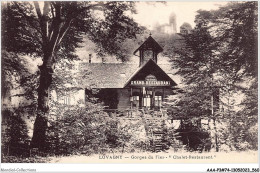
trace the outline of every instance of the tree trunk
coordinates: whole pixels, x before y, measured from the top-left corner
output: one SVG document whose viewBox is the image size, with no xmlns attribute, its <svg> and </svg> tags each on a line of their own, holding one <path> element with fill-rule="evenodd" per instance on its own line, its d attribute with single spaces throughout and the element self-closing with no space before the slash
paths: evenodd
<svg viewBox="0 0 260 173">
<path fill-rule="evenodd" d="M 214 100 L 213 95 L 212 93 L 211 100 L 211 105 L 212 113 L 213 123 L 215 134 L 215 144 L 216 152 L 219 152 L 218 142 L 218 138 L 217 140 L 218 137 L 217 135 L 216 120 L 216 116 L 215 118 L 216 115 L 214 113 Z"/>
<path fill-rule="evenodd" d="M 49 109 L 49 88 L 51 84 L 52 80 L 52 68 L 47 66 L 45 62 L 43 65 L 39 67 L 40 69 L 40 83 L 38 89 L 38 103 L 37 114 L 36 119 L 34 125 L 34 130 L 31 145 L 31 147 L 35 148 L 39 148 L 39 150 L 44 151 L 47 149 L 46 140 L 46 135 L 48 119 Z"/>
<path fill-rule="evenodd" d="M 215 143 L 216 147 L 215 145 L 216 151 L 217 152 L 219 152 L 218 139 L 217 131 L 216 124 L 216 120 L 217 119 L 213 118 L 213 122 L 215 134 Z"/>
</svg>

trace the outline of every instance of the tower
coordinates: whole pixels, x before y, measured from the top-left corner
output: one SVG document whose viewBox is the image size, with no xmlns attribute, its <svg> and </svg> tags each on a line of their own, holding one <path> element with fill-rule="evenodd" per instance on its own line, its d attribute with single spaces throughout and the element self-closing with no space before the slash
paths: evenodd
<svg viewBox="0 0 260 173">
<path fill-rule="evenodd" d="M 172 30 L 172 34 L 176 34 L 177 32 L 176 16 L 176 15 L 173 11 L 170 15 L 169 20 L 169 24 Z"/>
<path fill-rule="evenodd" d="M 151 33 L 150 35 L 146 40 L 139 48 L 134 51 L 134 55 L 138 55 L 135 53 L 139 52 L 139 59 L 140 57 L 139 66 L 140 66 L 144 64 L 149 60 L 152 59 L 156 64 L 157 62 L 157 57 L 159 53 L 163 51 L 162 47 L 152 38 Z"/>
</svg>

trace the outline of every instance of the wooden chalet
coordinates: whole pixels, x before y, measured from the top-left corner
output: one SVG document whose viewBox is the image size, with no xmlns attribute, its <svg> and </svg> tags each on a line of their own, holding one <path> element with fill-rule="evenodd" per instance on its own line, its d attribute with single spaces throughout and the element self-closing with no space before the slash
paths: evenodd
<svg viewBox="0 0 260 173">
<path fill-rule="evenodd" d="M 123 110 L 130 109 L 137 109 L 160 110 L 163 101 L 167 96 L 172 95 L 175 87 L 177 85 L 171 76 L 165 71 L 163 67 L 157 64 L 158 54 L 163 51 L 162 47 L 153 39 L 151 34 L 144 43 L 138 48 L 133 53 L 139 57 L 139 64 L 115 63 L 92 63 L 91 62 L 80 65 L 81 72 L 89 71 L 89 73 L 86 82 L 86 87 L 96 88 L 100 89 L 99 93 L 95 95 L 103 101 L 107 109 Z M 89 91 L 87 88 L 85 91 L 87 97 Z"/>
</svg>

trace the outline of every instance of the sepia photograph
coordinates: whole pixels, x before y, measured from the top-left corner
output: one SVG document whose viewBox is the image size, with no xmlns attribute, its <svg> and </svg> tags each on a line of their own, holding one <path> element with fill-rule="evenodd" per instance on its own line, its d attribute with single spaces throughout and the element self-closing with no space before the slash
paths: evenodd
<svg viewBox="0 0 260 173">
<path fill-rule="evenodd" d="M 259 163 L 258 142 L 258 1 L 160 1 L 1 1 L 1 163 L 107 163 L 112 164 L 127 163 L 192 164 L 226 164 Z M 246 171 L 258 172 L 260 167 L 246 168 Z M 239 168 L 232 168 L 229 172 L 240 172 Z M 203 171 L 214 172 L 220 170 L 206 169 Z M 0 171 L 10 171 L 10 167 Z M 38 170 L 28 169 L 30 173 Z"/>
</svg>

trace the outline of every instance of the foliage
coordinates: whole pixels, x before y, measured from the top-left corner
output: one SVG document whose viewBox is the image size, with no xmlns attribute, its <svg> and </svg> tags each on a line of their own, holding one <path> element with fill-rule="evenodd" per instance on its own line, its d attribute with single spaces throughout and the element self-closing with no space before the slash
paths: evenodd
<svg viewBox="0 0 260 173">
<path fill-rule="evenodd" d="M 119 147 L 123 149 L 119 152 L 126 153 L 136 153 L 144 151 L 150 150 L 150 142 L 147 136 L 146 135 L 145 128 L 142 120 L 132 121 L 133 120 L 128 120 L 122 121 L 124 120 L 119 120 L 119 126 L 117 131 L 119 139 L 118 142 L 120 142 L 120 143 Z"/>
<path fill-rule="evenodd" d="M 213 11 L 213 17 L 211 21 L 215 24 L 212 25 L 217 28 L 216 32 L 217 36 L 217 41 L 221 43 L 220 46 L 220 55 L 223 60 L 226 63 L 221 65 L 227 68 L 225 70 L 238 72 L 236 71 L 243 70 L 243 75 L 257 76 L 257 42 L 258 28 L 257 24 L 258 18 L 258 6 L 257 2 L 232 2 L 225 6 L 220 8 L 219 10 Z"/>
<path fill-rule="evenodd" d="M 186 149 L 187 150 L 191 152 L 197 151 L 202 152 L 209 151 L 212 149 L 209 132 L 205 131 L 191 131 L 191 129 L 185 129 L 176 131 L 180 133 L 177 137 L 178 140 L 182 141 L 182 144 L 185 145 Z"/>
<path fill-rule="evenodd" d="M 177 152 L 181 151 L 179 152 L 187 151 L 188 147 L 185 145 L 183 143 L 180 139 L 180 133 L 177 131 L 179 130 L 172 127 L 169 128 L 168 127 L 166 131 L 165 129 L 165 133 L 163 137 L 163 149 L 165 150 L 172 149 L 176 152 Z"/>
<path fill-rule="evenodd" d="M 40 56 L 43 62 L 40 68 L 40 76 L 39 85 L 37 89 L 38 92 L 37 115 L 34 126 L 34 132 L 32 140 L 32 146 L 44 150 L 46 147 L 46 141 L 47 119 L 49 112 L 49 91 L 52 81 L 55 62 L 60 59 L 67 59 L 72 60 L 78 58 L 74 53 L 76 49 L 82 41 L 82 35 L 88 35 L 89 39 L 96 43 L 100 53 L 116 54 L 119 48 L 120 43 L 126 38 L 134 38 L 137 33 L 142 31 L 134 20 L 127 16 L 125 12 L 134 12 L 134 2 L 100 2 L 88 1 L 80 2 L 76 1 L 66 2 L 58 1 L 32 2 L 22 2 L 12 1 L 4 4 L 2 14 L 3 18 L 2 23 L 4 36 L 2 37 L 3 43 L 3 48 L 9 52 L 14 51 L 12 52 L 35 56 Z"/>
<path fill-rule="evenodd" d="M 2 155 L 1 160 L 2 163 L 46 163 L 50 161 L 52 159 L 45 157 L 40 157 L 36 156 L 32 157 L 28 157 L 24 158 L 25 157 L 8 156 Z"/>
<path fill-rule="evenodd" d="M 221 65 L 224 72 L 232 76 L 229 84 L 229 88 L 234 91 L 243 93 L 243 99 L 239 104 L 240 110 L 227 115 L 223 115 L 225 118 L 230 119 L 230 127 L 231 135 L 229 139 L 232 143 L 233 147 L 238 150 L 257 149 L 257 117 L 258 113 L 257 96 L 258 98 L 257 89 L 258 86 L 257 81 L 257 36 L 258 32 L 257 25 L 257 2 L 245 2 L 243 3 L 231 3 L 217 11 L 214 12 L 215 16 L 215 23 L 218 27 L 216 40 L 221 43 L 219 48 L 220 52 L 220 57 L 223 63 Z M 235 104 L 232 109 L 238 109 Z M 234 115 L 230 117 L 229 115 Z"/>
<path fill-rule="evenodd" d="M 87 153 L 95 149 L 98 149 L 95 151 L 99 152 L 106 146 L 105 141 L 106 139 L 104 134 L 107 127 L 106 125 L 109 121 L 108 117 L 106 113 L 102 112 L 100 108 L 91 104 L 87 105 L 86 108 L 76 106 L 72 106 L 56 103 L 52 106 L 53 109 L 56 108 L 52 113 L 53 113 L 52 119 L 49 120 L 50 124 L 48 129 L 48 133 L 49 145 L 50 146 L 49 150 L 57 154 L 70 154 L 80 152 L 85 152 Z"/>
<path fill-rule="evenodd" d="M 235 147 L 237 149 L 248 149 L 255 148 L 256 140 L 252 139 L 252 135 L 257 135 L 248 129 L 255 127 L 257 118 L 257 50 L 256 46 L 257 42 L 257 2 L 232 2 L 214 11 L 199 11 L 195 19 L 196 26 L 191 34 L 183 35 L 184 44 L 180 47 L 176 49 L 168 49 L 166 53 L 172 57 L 173 67 L 178 69 L 177 73 L 183 77 L 183 83 L 185 86 L 180 94 L 180 98 L 175 103 L 173 110 L 175 115 L 186 116 L 210 117 L 218 121 L 228 120 L 226 124 L 221 127 L 215 127 L 218 136 L 219 142 L 228 141 L 226 144 L 231 148 Z M 243 97 L 243 101 L 235 100 L 238 96 Z M 249 84 L 246 87 L 245 83 Z M 225 134 L 232 133 L 229 135 Z"/>
<path fill-rule="evenodd" d="M 61 154 L 86 154 L 88 155 L 96 153 L 117 152 L 132 152 L 141 150 L 145 141 L 141 139 L 139 135 L 135 135 L 140 129 L 142 125 L 141 121 L 138 123 L 129 122 L 126 124 L 118 120 L 114 117 L 110 117 L 103 109 L 100 105 L 87 102 L 86 107 L 81 107 L 77 106 L 60 104 L 56 102 L 53 102 L 52 108 L 56 108 L 52 111 L 52 115 L 53 114 L 49 120 L 48 135 L 48 143 L 51 148 L 48 149 L 50 153 Z"/>
<path fill-rule="evenodd" d="M 28 141 L 29 139 L 27 126 L 25 122 L 22 118 L 22 115 L 18 108 L 17 110 L 12 111 L 8 110 L 3 110 L 2 113 L 5 124 L 2 124 L 4 128 L 3 130 L 2 137 L 2 149 L 5 154 L 9 155 L 20 156 L 27 152 L 22 151 L 25 149 L 28 149 L 29 145 Z"/>
<path fill-rule="evenodd" d="M 120 49 L 119 44 L 126 38 L 134 38 L 136 34 L 141 32 L 138 25 L 129 17 L 124 14 L 127 11 L 135 12 L 134 7 L 134 2 L 45 2 L 41 4 L 28 2 L 9 2 L 3 5 L 2 17 L 3 35 L 2 33 L 3 48 L 8 51 L 12 51 L 25 54 L 29 54 L 38 56 L 42 56 L 46 48 L 45 46 L 48 41 L 52 45 L 56 36 L 57 40 L 57 48 L 54 44 L 56 58 L 65 58 L 74 59 L 75 48 L 78 47 L 82 40 L 82 35 L 87 34 L 92 41 L 98 45 L 100 53 L 105 51 L 112 54 L 117 53 L 117 49 Z M 44 9 L 42 13 L 39 11 L 42 5 Z M 60 33 L 57 33 L 57 29 L 60 29 Z"/>
<path fill-rule="evenodd" d="M 244 91 L 246 97 L 242 100 L 241 105 L 242 109 L 236 114 L 238 120 L 233 123 L 237 123 L 237 125 L 232 125 L 234 130 L 234 134 L 237 135 L 237 139 L 234 143 L 240 145 L 238 146 L 234 146 L 240 150 L 252 149 L 257 150 L 258 146 L 258 137 L 257 139 L 258 133 L 258 116 L 257 118 L 258 112 L 258 88 L 257 79 L 253 79 L 252 83 L 248 89 Z M 243 145 L 243 147 L 240 146 Z"/>
<path fill-rule="evenodd" d="M 87 76 L 92 72 L 85 70 L 87 71 L 83 73 L 79 68 L 79 61 L 71 61 L 65 60 L 61 60 L 57 62 L 56 61 L 55 69 L 53 74 L 53 78 L 51 86 L 50 85 L 51 90 L 57 91 L 56 92 L 60 95 L 64 95 L 65 93 L 66 92 L 74 89 L 76 90 L 81 88 L 85 88 L 85 87 L 90 89 L 93 86 L 87 86 L 86 83 L 84 83 L 82 79 L 90 80 L 91 79 Z"/>
<path fill-rule="evenodd" d="M 35 101 L 36 95 L 36 88 L 38 80 L 37 75 L 38 77 L 37 70 L 36 73 L 32 67 L 32 63 L 33 59 L 12 52 L 8 52 L 4 50 L 3 50 L 1 56 L 2 54 L 2 98 L 7 98 L 11 99 L 11 97 L 23 97 L 27 99 L 30 99 Z M 11 95 L 11 90 L 18 90 L 20 89 L 23 91 L 20 93 L 15 95 Z"/>
<path fill-rule="evenodd" d="M 32 54 L 36 52 L 39 52 L 35 54 L 38 55 L 40 52 L 40 34 L 39 32 L 38 34 L 36 29 L 32 29 L 28 26 L 37 27 L 38 23 L 34 20 L 33 11 L 32 13 L 33 8 L 32 4 L 28 2 L 21 3 L 7 2 L 6 3 L 2 3 L 2 18 L 1 22 L 2 26 L 2 32 L 1 36 L 2 44 L 2 49 L 11 52 L 26 54 Z M 32 39 L 35 38 L 37 39 Z"/>
<path fill-rule="evenodd" d="M 214 44 L 213 39 L 209 32 L 209 28 L 202 25 L 198 23 L 192 33 L 183 37 L 185 45 L 174 50 L 172 58 L 173 66 L 178 69 L 177 74 L 182 76 L 185 86 L 183 89 L 184 94 L 180 94 L 181 98 L 179 100 L 176 104 L 177 109 L 175 111 L 175 115 L 188 116 L 210 116 L 211 104 L 211 97 L 214 90 L 213 86 L 215 85 L 212 80 L 212 77 L 215 69 L 214 68 L 218 61 L 214 54 L 212 50 L 216 45 Z M 208 22 L 203 20 L 202 23 L 206 23 Z"/>
</svg>

